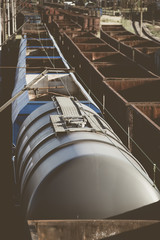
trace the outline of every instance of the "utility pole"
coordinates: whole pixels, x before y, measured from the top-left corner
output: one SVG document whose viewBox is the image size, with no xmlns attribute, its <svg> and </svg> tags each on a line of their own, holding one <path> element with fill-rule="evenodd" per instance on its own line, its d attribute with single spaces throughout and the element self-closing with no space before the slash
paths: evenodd
<svg viewBox="0 0 160 240">
<path fill-rule="evenodd" d="M 1 3 L 0 6 L 0 52 L 2 48 L 1 46 L 2 44 L 2 16 L 1 12 L 2 8 L 1 10 Z"/>
<path fill-rule="evenodd" d="M 7 3 L 8 17 L 8 36 L 9 38 L 11 34 L 10 29 L 10 1 L 8 0 Z"/>
<path fill-rule="evenodd" d="M 3 43 L 6 39 L 6 5 L 5 0 L 2 0 L 2 4 L 3 14 L 3 28 L 2 26 L 3 32 Z"/>
<path fill-rule="evenodd" d="M 14 0 L 14 17 L 15 21 L 14 19 L 15 26 L 14 28 L 16 32 L 17 29 L 17 25 L 16 16 L 16 0 Z"/>
<path fill-rule="evenodd" d="M 15 27 L 14 29 L 15 26 L 14 19 L 15 12 L 14 14 L 14 2 L 13 1 L 15 0 L 11 0 L 11 4 L 12 18 L 12 35 L 15 31 Z"/>
<path fill-rule="evenodd" d="M 2 42 L 2 16 L 1 12 L 2 8 L 1 7 L 1 2 L 0 5 L 0 67 L 1 65 L 1 57 L 2 53 L 1 55 L 2 50 L 2 46 L 1 48 Z M 0 85 L 1 83 L 1 78 L 2 80 L 1 75 L 1 67 L 0 70 Z M 1 88 L 0 90 L 0 95 L 1 93 Z"/>
<path fill-rule="evenodd" d="M 143 11 L 142 0 L 140 2 L 140 35 L 142 38 L 142 32 L 143 18 Z"/>
</svg>

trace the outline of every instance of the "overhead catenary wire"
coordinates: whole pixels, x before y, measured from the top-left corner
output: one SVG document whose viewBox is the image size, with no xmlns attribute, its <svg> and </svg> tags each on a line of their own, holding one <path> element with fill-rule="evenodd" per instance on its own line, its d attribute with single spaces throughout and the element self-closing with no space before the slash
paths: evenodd
<svg viewBox="0 0 160 240">
<path fill-rule="evenodd" d="M 28 90 L 30 86 L 31 86 L 36 82 L 43 76 L 45 76 L 48 72 L 48 70 L 45 70 L 35 78 L 21 90 L 14 96 L 4 104 L 0 107 L 0 112 L 2 112 L 7 107 L 17 98 L 21 95 L 22 95 L 24 91 Z M 40 43 L 45 52 L 47 56 L 50 61 L 50 62 L 53 67 L 54 70 L 55 68 L 55 67 L 51 60 L 50 59 L 42 43 L 41 44 L 40 36 L 38 40 L 39 42 L 40 40 Z M 68 89 L 62 79 L 63 78 L 60 78 L 62 83 L 66 89 L 69 95 L 71 96 L 71 95 Z M 20 27 L 22 28 L 23 26 L 26 22 Z M 21 68 L 25 68 L 27 67 L 23 67 Z M 37 29 L 38 31 L 38 26 Z"/>
<path fill-rule="evenodd" d="M 0 107 L 0 112 L 2 112 L 7 107 L 16 99 L 21 95 L 25 92 L 24 91 L 28 90 L 28 88 L 38 81 L 40 79 L 43 77 L 45 77 L 45 76 L 47 72 L 47 70 L 45 70 L 35 78 L 21 90 L 10 99 L 4 104 Z"/>
<path fill-rule="evenodd" d="M 55 67 L 55 66 L 51 60 L 43 45 L 41 41 L 40 34 L 38 27 L 38 23 L 37 26 L 37 28 L 39 39 L 38 39 L 40 43 L 48 58 L 48 59 L 53 67 L 54 69 Z M 62 77 L 58 78 L 60 79 L 65 88 L 68 93 L 69 96 L 71 96 L 71 94 L 68 88 L 62 79 Z M 46 27 L 45 25 L 46 31 L 48 31 Z"/>
<path fill-rule="evenodd" d="M 38 41 L 39 41 L 47 57 L 54 69 L 55 67 L 55 66 L 51 60 L 48 54 L 41 41 L 40 34 L 38 27 L 38 22 L 37 24 L 36 27 L 37 25 L 38 37 L 39 37 Z M 37 39 L 36 38 L 36 40 L 37 40 Z M 53 49 L 53 51 L 54 51 L 54 50 Z"/>
<path fill-rule="evenodd" d="M 22 68 L 29 69 L 37 69 L 37 68 L 41 69 L 43 67 L 34 67 L 20 66 L 0 66 L 0 69 L 22 69 L 20 68 L 24 69 Z M 49 71 L 56 70 L 53 72 L 57 73 L 62 72 L 60 73 L 66 72 L 67 73 L 74 72 L 74 70 L 72 69 L 59 68 L 55 68 L 57 69 L 45 67 L 45 69 L 47 69 Z"/>
</svg>

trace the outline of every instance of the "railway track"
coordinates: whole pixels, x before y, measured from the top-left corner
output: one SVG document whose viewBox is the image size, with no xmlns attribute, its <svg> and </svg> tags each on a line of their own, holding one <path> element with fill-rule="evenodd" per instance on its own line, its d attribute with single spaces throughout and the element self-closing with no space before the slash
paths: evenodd
<svg viewBox="0 0 160 240">
<path fill-rule="evenodd" d="M 149 30 L 146 26 L 144 22 L 142 26 L 142 31 L 143 37 L 148 39 L 159 44 L 160 44 L 160 40 L 159 38 L 154 36 Z M 136 25 L 135 22 L 132 22 L 133 29 L 134 29 L 136 34 L 139 36 L 141 35 L 140 30 L 141 32 L 139 22 L 136 22 Z"/>
<path fill-rule="evenodd" d="M 153 24 L 153 21 L 145 20 L 143 22 L 151 24 Z M 154 24 L 158 26 L 160 26 L 160 21 L 155 21 Z"/>
<path fill-rule="evenodd" d="M 146 36 L 151 40 L 156 42 L 160 44 L 160 38 L 159 37 L 155 37 L 154 34 L 151 33 L 145 25 L 144 23 L 143 25 L 143 29 L 142 27 L 143 31 L 143 34 Z M 160 24 L 159 25 L 160 27 Z"/>
</svg>

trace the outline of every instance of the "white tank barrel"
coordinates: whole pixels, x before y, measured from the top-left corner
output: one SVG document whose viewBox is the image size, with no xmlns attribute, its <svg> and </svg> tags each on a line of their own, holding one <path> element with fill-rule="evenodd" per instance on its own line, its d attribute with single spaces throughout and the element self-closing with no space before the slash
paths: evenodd
<svg viewBox="0 0 160 240">
<path fill-rule="evenodd" d="M 160 200 L 160 196 L 159 191 L 155 188 L 153 183 L 143 168 L 139 163 L 125 147 L 107 123 L 98 115 L 94 111 L 71 98 L 62 98 L 55 98 L 55 100 L 40 107 L 31 114 L 23 123 L 20 130 L 17 144 L 16 161 L 16 173 L 20 191 L 21 199 L 25 214 L 27 219 L 99 219 L 111 217 L 152 203 Z"/>
</svg>

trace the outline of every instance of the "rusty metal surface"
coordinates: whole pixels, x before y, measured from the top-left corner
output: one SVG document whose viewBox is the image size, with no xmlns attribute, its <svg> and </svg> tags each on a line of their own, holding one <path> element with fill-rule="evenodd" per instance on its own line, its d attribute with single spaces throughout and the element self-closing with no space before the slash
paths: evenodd
<svg viewBox="0 0 160 240">
<path fill-rule="evenodd" d="M 48 6 L 41 7 L 41 9 L 42 19 L 46 22 L 52 24 L 53 21 L 56 20 L 58 25 L 63 23 L 59 21 L 64 21 L 64 27 L 66 26 L 68 29 L 72 20 L 73 27 L 76 27 L 76 25 L 80 27 L 84 30 L 97 31 L 100 29 L 100 17 L 98 16 L 90 16 L 90 11 L 83 7 L 83 8 L 76 7 L 72 9 L 72 7 L 69 9 L 63 9 L 64 7 L 64 5 L 60 4 L 60 8 L 56 9 L 57 4 L 51 4 Z M 74 30 L 73 28 L 69 30 Z M 80 30 L 82 29 L 78 29 L 76 30 Z M 76 12 L 75 10 L 76 8 Z"/>
<path fill-rule="evenodd" d="M 103 25 L 101 29 L 101 38 L 108 43 L 120 51 L 133 60 L 150 70 L 157 74 L 159 74 L 158 68 L 157 64 L 155 60 L 155 56 L 157 52 L 160 48 L 160 44 L 150 40 L 145 39 L 139 36 L 133 34 L 124 29 L 122 25 L 117 26 L 115 25 Z"/>
<path fill-rule="evenodd" d="M 36 221 L 28 221 L 29 226 L 32 238 L 32 240 L 51 240 L 56 239 L 63 240 L 61 239 L 70 240 L 72 239 L 77 240 L 83 240 L 88 239 L 86 240 L 119 239 L 151 239 L 154 235 L 154 239 L 158 239 L 160 232 L 159 225 L 160 227 L 160 222 L 155 220 L 60 220 L 40 221 Z"/>
<path fill-rule="evenodd" d="M 64 5 L 57 9 L 56 8 L 55 4 L 50 4 L 50 6 L 45 6 L 40 8 L 41 13 L 43 21 L 48 23 L 51 24 L 55 19 L 60 28 L 62 28 L 62 24 L 64 29 L 65 30 L 69 29 L 70 31 L 74 31 L 74 28 L 78 27 L 84 29 L 82 30 L 98 31 L 100 28 L 100 18 L 97 16 L 90 16 L 87 10 L 87 15 L 83 10 L 82 12 L 80 7 L 80 11 L 72 11 L 72 9 L 63 9 Z M 82 29 L 78 29 L 76 30 L 80 30 Z"/>
<path fill-rule="evenodd" d="M 153 119 L 159 126 L 160 116 L 160 104 L 157 102 L 151 102 L 149 103 L 134 103 L 141 111 L 151 119 Z"/>
</svg>

